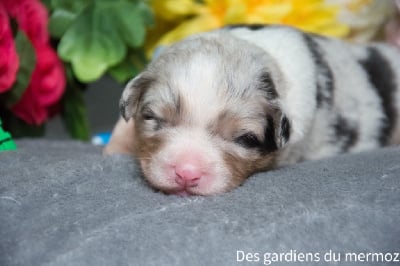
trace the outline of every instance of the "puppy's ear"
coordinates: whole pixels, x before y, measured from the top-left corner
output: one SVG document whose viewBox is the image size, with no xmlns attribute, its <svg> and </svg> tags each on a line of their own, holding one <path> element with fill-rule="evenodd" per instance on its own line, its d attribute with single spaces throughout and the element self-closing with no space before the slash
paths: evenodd
<svg viewBox="0 0 400 266">
<path fill-rule="evenodd" d="M 277 123 L 275 124 L 276 128 L 276 142 L 278 147 L 281 148 L 285 146 L 285 144 L 289 142 L 291 133 L 291 124 L 288 117 L 284 114 L 280 112 L 278 113 L 280 113 L 276 120 Z"/>
<path fill-rule="evenodd" d="M 128 82 L 122 94 L 119 104 L 120 112 L 123 118 L 127 121 L 132 117 L 133 117 L 137 110 L 139 102 L 144 94 L 151 85 L 153 79 L 146 77 L 142 73 Z"/>
<path fill-rule="evenodd" d="M 263 150 L 269 152 L 273 152 L 278 150 L 284 147 L 289 140 L 290 139 L 291 127 L 289 120 L 287 116 L 281 113 L 281 111 L 277 111 L 272 115 L 267 115 L 267 123 L 265 131 L 264 130 L 265 137 L 263 145 Z"/>
</svg>

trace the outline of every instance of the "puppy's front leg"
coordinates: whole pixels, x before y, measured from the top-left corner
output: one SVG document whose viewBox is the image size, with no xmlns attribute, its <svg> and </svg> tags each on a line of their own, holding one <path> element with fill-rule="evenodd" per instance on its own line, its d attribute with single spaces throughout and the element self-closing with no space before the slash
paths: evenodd
<svg viewBox="0 0 400 266">
<path fill-rule="evenodd" d="M 127 123 L 123 118 L 120 118 L 116 124 L 114 128 L 111 136 L 110 141 L 103 150 L 103 154 L 107 155 L 114 154 L 126 154 L 133 155 L 134 131 L 134 121 L 131 117 Z"/>
</svg>

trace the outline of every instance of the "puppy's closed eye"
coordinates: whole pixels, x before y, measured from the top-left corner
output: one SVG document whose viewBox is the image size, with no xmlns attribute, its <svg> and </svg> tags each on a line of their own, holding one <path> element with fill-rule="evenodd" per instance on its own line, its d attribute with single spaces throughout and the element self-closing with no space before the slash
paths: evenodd
<svg viewBox="0 0 400 266">
<path fill-rule="evenodd" d="M 147 108 L 145 108 L 142 112 L 142 116 L 143 120 L 148 120 L 146 121 L 153 120 L 158 120 L 157 116 L 155 114 L 151 109 Z"/>
<path fill-rule="evenodd" d="M 234 141 L 241 146 L 251 149 L 256 148 L 261 146 L 261 143 L 258 138 L 255 134 L 251 132 L 248 132 L 236 138 Z"/>
<path fill-rule="evenodd" d="M 156 131 L 161 129 L 165 121 L 164 119 L 156 115 L 154 111 L 147 107 L 143 109 L 141 114 L 142 118 L 145 122 L 151 123 L 152 127 L 151 128 Z"/>
</svg>

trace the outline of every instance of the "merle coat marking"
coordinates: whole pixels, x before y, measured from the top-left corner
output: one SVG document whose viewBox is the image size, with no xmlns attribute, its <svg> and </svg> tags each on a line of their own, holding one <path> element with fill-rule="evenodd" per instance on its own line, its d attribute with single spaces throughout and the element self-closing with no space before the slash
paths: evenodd
<svg viewBox="0 0 400 266">
<path fill-rule="evenodd" d="M 105 149 L 106 153 L 119 152 L 132 152 L 139 161 L 146 178 L 152 186 L 169 193 L 182 193 L 208 195 L 227 191 L 239 185 L 251 174 L 303 160 L 317 159 L 346 152 L 357 152 L 400 142 L 399 116 L 400 96 L 400 53 L 398 49 L 382 44 L 354 45 L 338 40 L 305 33 L 290 27 L 254 25 L 235 25 L 211 32 L 197 35 L 170 46 L 140 74 L 127 85 L 123 93 L 120 104 L 122 116 L 127 122 L 120 120 L 115 128 L 110 144 Z"/>
</svg>

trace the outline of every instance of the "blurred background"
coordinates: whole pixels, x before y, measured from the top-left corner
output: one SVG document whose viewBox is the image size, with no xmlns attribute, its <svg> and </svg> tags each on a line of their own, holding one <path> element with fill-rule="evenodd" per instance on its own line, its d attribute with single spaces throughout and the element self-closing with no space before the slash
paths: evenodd
<svg viewBox="0 0 400 266">
<path fill-rule="evenodd" d="M 357 43 L 376 41 L 387 42 L 400 47 L 400 0 L 147 0 L 0 0 L 0 146 L 3 132 L 10 132 L 13 138 L 30 137 L 42 137 L 54 139 L 78 139 L 89 142 L 98 133 L 110 132 L 118 117 L 118 102 L 125 83 L 141 71 L 159 48 L 171 44 L 193 34 L 232 24 L 282 24 L 294 26 L 305 31 L 338 38 Z"/>
<path fill-rule="evenodd" d="M 87 89 L 83 94 L 86 112 L 88 127 L 88 138 L 92 139 L 96 135 L 100 133 L 110 133 L 119 116 L 119 100 L 125 84 L 120 84 L 108 75 L 107 75 L 90 84 Z M 66 129 L 61 116 L 57 115 L 47 121 L 44 137 L 51 139 L 69 139 L 72 137 Z M 82 139 L 87 141 L 87 138 Z"/>
</svg>

